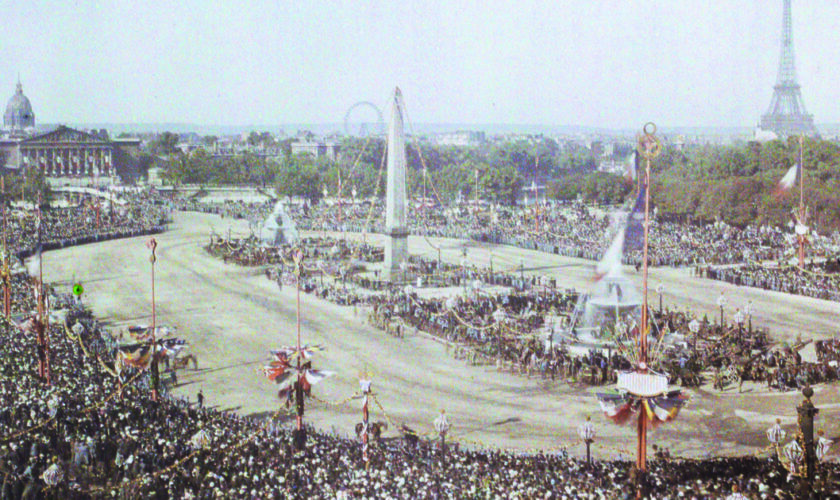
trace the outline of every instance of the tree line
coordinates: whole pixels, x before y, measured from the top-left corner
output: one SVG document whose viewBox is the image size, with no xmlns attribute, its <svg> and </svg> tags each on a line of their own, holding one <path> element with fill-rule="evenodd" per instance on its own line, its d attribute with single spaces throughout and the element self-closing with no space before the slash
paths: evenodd
<svg viewBox="0 0 840 500">
<path fill-rule="evenodd" d="M 425 140 L 407 140 L 407 186 L 410 197 L 440 197 L 441 202 L 448 203 L 457 198 L 473 199 L 477 187 L 480 199 L 507 204 L 517 202 L 533 181 L 543 183 L 547 178 L 546 189 L 539 195 L 553 201 L 582 200 L 593 203 L 614 205 L 628 202 L 633 196 L 635 185 L 620 174 L 597 171 L 598 161 L 605 158 L 586 147 L 566 144 L 562 147 L 552 139 L 539 137 L 528 140 L 512 140 L 467 147 L 437 145 Z M 702 145 L 679 148 L 666 144 L 661 155 L 652 161 L 651 200 L 660 213 L 699 222 L 723 221 L 738 226 L 749 224 L 786 224 L 798 199 L 795 193 L 779 196 L 774 193 L 778 181 L 799 158 L 799 140 L 795 137 L 761 143 L 751 141 L 726 146 Z M 350 198 L 354 189 L 358 198 L 385 195 L 385 141 L 381 138 L 345 138 L 338 158 L 315 157 L 305 154 L 291 155 L 289 139 L 271 144 L 282 148 L 281 156 L 266 158 L 249 153 L 217 158 L 201 149 L 187 154 L 173 151 L 174 143 L 171 136 L 155 146 L 170 153 L 159 157 L 164 179 L 171 183 L 211 185 L 244 184 L 272 187 L 279 197 L 305 197 L 317 202 L 322 196 L 336 196 L 340 176 L 343 197 Z M 805 193 L 815 227 L 825 230 L 840 229 L 840 145 L 830 141 L 805 138 L 802 156 L 805 167 Z M 610 159 L 624 162 L 632 152 L 631 146 L 616 147 Z M 265 134 L 253 133 L 247 138 L 250 144 L 263 144 L 270 139 Z"/>
</svg>

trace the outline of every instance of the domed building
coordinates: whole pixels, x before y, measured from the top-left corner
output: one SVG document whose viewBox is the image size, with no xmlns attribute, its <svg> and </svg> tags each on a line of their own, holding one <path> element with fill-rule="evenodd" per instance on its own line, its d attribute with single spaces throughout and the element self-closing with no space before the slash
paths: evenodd
<svg viewBox="0 0 840 500">
<path fill-rule="evenodd" d="M 74 180 L 79 184 L 100 184 L 113 181 L 119 176 L 119 171 L 135 171 L 139 154 L 140 139 L 126 138 L 111 139 L 105 129 L 84 131 L 61 125 L 35 130 L 35 116 L 30 101 L 23 93 L 22 84 L 18 81 L 14 95 L 8 101 L 3 118 L 3 131 L 0 137 L 0 167 L 15 171 L 38 169 L 51 181 L 60 185 Z"/>
<path fill-rule="evenodd" d="M 15 94 L 8 101 L 4 115 L 4 129 L 12 133 L 32 130 L 35 126 L 35 115 L 29 100 L 23 93 L 21 81 L 18 81 Z"/>
</svg>

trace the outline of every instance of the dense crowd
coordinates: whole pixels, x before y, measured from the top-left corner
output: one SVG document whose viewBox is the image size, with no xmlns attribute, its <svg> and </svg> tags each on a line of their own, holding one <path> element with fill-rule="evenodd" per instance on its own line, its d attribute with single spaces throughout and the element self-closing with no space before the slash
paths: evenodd
<svg viewBox="0 0 840 500">
<path fill-rule="evenodd" d="M 67 207 L 44 207 L 40 212 L 29 209 L 7 209 L 6 220 L 7 245 L 10 253 L 19 255 L 31 253 L 37 246 L 39 234 L 39 223 L 41 243 L 45 249 L 74 245 L 103 239 L 162 231 L 169 219 L 169 210 L 154 195 L 147 192 L 139 191 L 123 193 L 124 204 L 100 203 L 94 200 L 81 200 Z"/>
<path fill-rule="evenodd" d="M 704 268 L 703 273 L 707 278 L 722 280 L 736 285 L 753 287 L 786 293 L 802 295 L 831 301 L 840 302 L 840 273 L 825 263 L 815 263 L 811 262 L 802 269 L 796 266 L 784 265 L 767 266 L 755 263 L 737 266 Z"/>
<path fill-rule="evenodd" d="M 646 498 L 723 498 L 736 487 L 749 498 L 794 499 L 796 485 L 776 460 L 763 457 L 718 458 L 699 460 L 669 458 L 667 453 L 655 453 L 647 476 L 639 477 L 626 460 L 594 461 L 591 467 L 564 452 L 524 453 L 490 449 L 471 449 L 451 443 L 443 447 L 438 440 L 384 438 L 373 443 L 366 463 L 359 440 L 308 427 L 304 450 L 293 447 L 291 427 L 283 410 L 270 418 L 247 418 L 203 406 L 200 396 L 197 403 L 171 396 L 164 384 L 159 402 L 149 400 L 149 371 L 118 370 L 116 360 L 120 342 L 71 296 L 48 290 L 52 311 L 49 332 L 51 385 L 38 378 L 34 340 L 15 323 L 0 320 L 0 471 L 3 475 L 0 499 L 174 498 L 226 499 L 231 498 L 509 498 L 514 499 L 635 498 L 634 482 L 641 483 Z M 573 299 L 566 294 L 522 295 L 522 291 L 493 299 L 478 297 L 460 311 L 468 321 L 479 321 L 502 303 L 519 328 L 535 327 L 528 314 L 568 308 Z M 31 289 L 26 277 L 14 276 L 14 315 L 30 315 L 35 302 L 24 298 Z M 821 466 L 820 481 L 828 496 L 840 494 L 835 480 L 840 469 L 833 463 Z M 441 304 L 408 297 L 415 310 L 439 308 Z M 680 328 L 687 318 L 663 314 L 659 321 Z M 745 349 L 762 340 L 746 334 Z M 836 345 L 820 347 L 820 352 L 836 352 Z M 317 286 L 310 275 L 306 286 Z"/>
<path fill-rule="evenodd" d="M 491 449 L 469 449 L 452 442 L 442 449 L 437 440 L 382 439 L 373 443 L 366 463 L 359 440 L 308 428 L 304 450 L 296 450 L 283 412 L 269 420 L 247 419 L 168 395 L 165 385 L 159 402 L 150 401 L 147 371 L 124 376 L 124 386 L 110 373 L 118 342 L 90 313 L 65 300 L 66 318 L 50 328 L 52 384 L 48 386 L 36 378 L 31 339 L 20 334 L 12 324 L 0 322 L 4 342 L 0 346 L 0 471 L 3 475 L 0 498 L 31 499 L 140 498 L 465 498 L 633 498 L 636 475 L 628 461 L 595 461 L 591 467 L 563 452 L 527 454 Z M 696 498 L 723 497 L 736 486 L 751 498 L 794 498 L 794 486 L 778 463 L 771 459 L 754 457 L 687 460 L 668 458 L 657 453 L 641 483 L 647 498 Z M 823 476 L 833 492 L 837 466 L 823 465 Z"/>
<path fill-rule="evenodd" d="M 466 207 L 420 208 L 410 211 L 408 221 L 410 233 L 419 235 L 462 238 L 466 236 L 475 240 L 512 245 L 573 257 L 597 260 L 602 256 L 621 217 L 575 203 L 570 205 L 545 205 L 537 207 L 500 207 L 476 212 Z M 654 216 L 651 225 L 651 239 L 650 264 L 654 266 L 714 266 L 759 261 L 780 261 L 792 255 L 794 237 L 789 228 L 750 225 L 742 229 L 722 223 L 698 224 L 672 221 Z M 305 204 L 289 205 L 289 211 L 299 229 L 382 233 L 384 229 L 384 208 L 381 204 L 359 203 L 322 203 L 312 206 Z M 190 202 L 190 209 L 224 214 L 230 217 L 264 220 L 272 208 L 266 203 L 206 203 Z M 812 233 L 809 237 L 809 255 L 821 258 L 835 256 L 840 250 L 840 234 L 820 235 Z M 622 258 L 626 264 L 639 264 L 642 259 L 641 252 L 630 252 Z"/>
</svg>

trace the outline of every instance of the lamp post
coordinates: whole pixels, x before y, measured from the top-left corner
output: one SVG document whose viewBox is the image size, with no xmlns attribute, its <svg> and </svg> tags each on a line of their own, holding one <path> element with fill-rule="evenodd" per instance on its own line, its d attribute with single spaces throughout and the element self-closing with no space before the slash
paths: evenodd
<svg viewBox="0 0 840 500">
<path fill-rule="evenodd" d="M 814 417 L 820 411 L 812 404 L 813 389 L 808 385 L 801 391 L 805 398 L 797 408 L 799 426 L 801 439 L 804 450 L 804 466 L 802 486 L 802 490 L 803 498 L 810 498 L 808 495 L 813 492 L 813 488 L 817 463 L 817 459 L 814 438 Z"/>
<path fill-rule="evenodd" d="M 363 379 L 359 381 L 360 387 L 360 391 L 364 398 L 362 411 L 363 413 L 362 432 L 363 452 L 363 459 L 365 463 L 366 469 L 369 465 L 368 447 L 369 439 L 369 412 L 368 405 L 372 382 L 371 380 Z"/>
<path fill-rule="evenodd" d="M 696 318 L 691 320 L 688 325 L 689 330 L 693 335 L 693 344 L 692 351 L 696 351 L 697 338 L 700 328 L 700 323 Z"/>
<path fill-rule="evenodd" d="M 752 302 L 750 299 L 745 306 L 744 308 L 744 312 L 747 316 L 748 328 L 748 332 L 751 336 L 752 332 Z"/>
<path fill-rule="evenodd" d="M 438 418 L 434 420 L 434 425 L 435 429 L 438 434 L 440 439 L 441 455 L 441 459 L 445 468 L 445 437 L 447 433 L 450 428 L 450 425 L 447 419 L 445 414 L 445 410 L 441 410 L 441 412 Z"/>
<path fill-rule="evenodd" d="M 663 300 L 662 295 L 665 289 L 664 285 L 660 284 L 656 286 L 656 291 L 659 297 L 659 314 L 661 315 L 663 311 Z"/>
<path fill-rule="evenodd" d="M 591 469 L 591 456 L 590 449 L 591 445 L 594 440 L 596 433 L 594 425 L 591 423 L 589 415 L 588 417 L 587 415 L 585 423 L 578 428 L 578 433 L 580 437 L 584 442 L 586 446 L 586 455 L 587 467 Z"/>
<path fill-rule="evenodd" d="M 501 360 L 502 354 L 502 324 L 507 320 L 507 315 L 503 308 L 500 306 L 492 315 L 498 329 L 497 333 L 498 337 L 498 350 L 499 360 Z"/>
<path fill-rule="evenodd" d="M 733 317 L 738 327 L 738 341 L 740 342 L 742 339 L 743 324 L 744 320 L 744 315 L 739 308 L 737 309 Z"/>
<path fill-rule="evenodd" d="M 720 311 L 720 324 L 722 328 L 724 325 L 724 308 L 726 304 L 726 299 L 721 291 L 720 295 L 717 300 L 717 303 L 719 307 Z"/>
<path fill-rule="evenodd" d="M 405 314 L 408 315 L 410 307 L 409 308 L 410 300 L 410 296 L 414 289 L 411 285 L 406 285 L 403 290 L 405 295 Z"/>
</svg>

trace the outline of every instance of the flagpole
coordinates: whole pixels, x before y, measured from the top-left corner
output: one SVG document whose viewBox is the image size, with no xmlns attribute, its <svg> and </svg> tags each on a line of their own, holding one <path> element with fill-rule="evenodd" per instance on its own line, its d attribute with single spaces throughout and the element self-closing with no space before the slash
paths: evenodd
<svg viewBox="0 0 840 500">
<path fill-rule="evenodd" d="M 800 192 L 799 215 L 799 223 L 805 227 L 806 222 L 806 218 L 804 206 L 804 171 L 805 173 L 803 154 L 803 149 L 804 135 L 801 134 L 799 138 L 799 154 Z M 804 252 L 805 234 L 798 234 L 799 246 L 798 258 L 800 269 L 804 269 Z"/>
<path fill-rule="evenodd" d="M 39 352 L 39 376 L 46 381 L 48 386 L 50 383 L 49 358 L 48 333 L 49 323 L 44 291 L 43 280 L 43 276 L 42 241 L 42 235 L 41 228 L 42 224 L 41 201 L 40 192 L 37 199 L 38 229 L 38 261 L 39 267 L 38 290 L 38 338 L 37 340 Z"/>
<path fill-rule="evenodd" d="M 7 218 L 6 209 L 5 186 L 4 177 L 0 177 L 0 190 L 2 190 L 2 201 L 3 205 L 2 209 L 3 223 L 3 275 L 4 297 L 4 313 L 7 320 L 10 319 L 11 293 L 10 288 L 10 281 L 11 277 L 7 244 Z"/>
<path fill-rule="evenodd" d="M 152 401 L 157 402 L 159 397 L 159 377 L 157 359 L 156 322 L 155 278 L 156 247 L 157 243 L 153 237 L 150 241 L 150 245 L 152 252 L 150 259 L 151 265 L 151 291 L 152 313 L 152 318 L 151 337 L 152 341 L 151 352 L 151 370 L 152 386 L 151 397 Z"/>
<path fill-rule="evenodd" d="M 650 175 L 650 160 L 659 154 L 661 147 L 655 136 L 657 126 L 649 121 L 643 128 L 644 136 L 639 138 L 641 148 L 646 160 L 644 185 L 645 191 L 645 200 L 643 238 L 643 299 L 641 309 L 641 319 L 639 345 L 639 368 L 641 373 L 647 373 L 649 320 L 648 301 L 648 265 L 649 235 Z M 642 401 L 640 405 L 637 426 L 637 460 L 636 467 L 642 473 L 646 472 L 647 426 L 647 412 Z"/>
<path fill-rule="evenodd" d="M 296 343 L 297 347 L 297 381 L 294 388 L 296 401 L 296 420 L 298 435 L 301 433 L 303 428 L 302 419 L 304 407 L 303 390 L 303 379 L 301 361 L 302 356 L 301 347 L 301 327 L 300 304 L 300 282 L 302 271 L 301 270 L 303 254 L 299 248 L 295 250 L 294 257 L 296 281 L 296 329 L 297 339 Z"/>
</svg>

